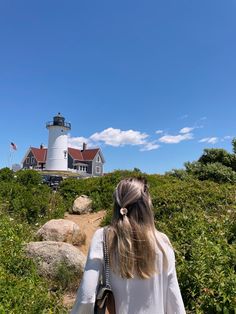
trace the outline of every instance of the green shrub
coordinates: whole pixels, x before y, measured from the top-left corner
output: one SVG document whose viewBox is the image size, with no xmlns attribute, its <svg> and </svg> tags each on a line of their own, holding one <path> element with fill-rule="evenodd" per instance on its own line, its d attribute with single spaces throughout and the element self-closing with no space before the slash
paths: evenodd
<svg viewBox="0 0 236 314">
<path fill-rule="evenodd" d="M 56 218 L 62 218 L 66 209 L 66 205 L 63 199 L 57 192 L 53 191 L 46 185 L 40 184 L 41 176 L 36 171 L 32 170 L 22 170 L 17 173 L 17 178 L 13 178 L 12 180 L 4 180 L 0 181 L 0 201 L 2 204 L 2 208 L 24 220 L 28 221 L 30 223 L 35 223 L 49 219 Z"/>
<path fill-rule="evenodd" d="M 25 186 L 29 186 L 33 185 L 35 186 L 40 184 L 42 180 L 40 173 L 34 170 L 21 170 L 16 173 L 16 181 Z"/>
<path fill-rule="evenodd" d="M 45 185 L 41 187 L 37 187 L 29 189 L 25 188 L 20 189 L 21 191 L 15 195 L 15 197 L 10 200 L 10 210 L 19 215 L 22 219 L 26 219 L 29 223 L 35 222 L 42 216 L 46 215 L 50 198 L 50 193 Z"/>
<path fill-rule="evenodd" d="M 96 211 L 103 209 L 111 209 L 113 201 L 113 193 L 116 186 L 121 179 L 126 178 L 132 176 L 140 176 L 140 171 L 124 171 L 119 170 L 102 177 L 98 177 L 78 180 L 74 178 L 69 178 L 63 181 L 60 185 L 59 192 L 63 197 L 65 199 L 67 208 L 71 208 L 74 200 L 77 197 L 84 194 L 92 198 L 93 204 L 93 209 Z"/>
<path fill-rule="evenodd" d="M 82 276 L 82 272 L 76 273 L 72 271 L 66 262 L 63 262 L 59 264 L 57 268 L 54 283 L 53 283 L 56 289 L 60 289 L 63 291 L 70 291 L 74 292 L 78 289 L 79 283 L 81 280 Z"/>
<path fill-rule="evenodd" d="M 207 181 L 202 182 L 194 179 L 185 181 L 174 179 L 167 181 L 163 178 L 163 184 L 151 185 L 151 192 L 153 204 L 155 211 L 155 219 L 163 219 L 163 217 L 170 217 L 176 211 L 189 210 L 193 209 L 194 210 L 200 209 L 208 211 L 219 209 L 224 206 L 230 209 L 233 205 L 235 209 L 235 191 L 234 186 L 228 184 L 222 185 L 213 182 Z"/>
<path fill-rule="evenodd" d="M 14 172 L 10 169 L 7 167 L 0 169 L 0 181 L 12 181 L 14 178 Z"/>
<path fill-rule="evenodd" d="M 199 159 L 198 162 L 200 162 L 202 164 L 219 163 L 227 167 L 232 167 L 232 162 L 234 155 L 235 154 L 232 154 L 223 149 L 217 148 L 212 148 L 210 149 L 204 149 L 204 151 L 202 155 Z"/>
<path fill-rule="evenodd" d="M 195 211 L 190 209 L 190 211 L 176 212 L 172 215 L 171 219 L 156 222 L 157 228 L 168 235 L 176 251 L 177 269 L 181 290 L 187 310 L 191 313 L 232 313 L 236 307 L 236 273 L 235 275 L 236 259 L 235 244 L 228 240 L 232 237 L 231 231 L 233 222 L 235 225 L 235 213 L 232 211 L 221 211 L 221 213 L 206 212 L 202 210 Z"/>
<path fill-rule="evenodd" d="M 236 183 L 236 138 L 234 138 L 232 142 L 233 150 L 233 154 L 226 151 L 226 150 L 219 148 L 204 149 L 203 153 L 197 161 L 184 163 L 185 169 L 174 169 L 167 173 L 170 175 L 180 179 L 185 180 L 189 177 L 194 177 L 200 180 L 211 180 L 220 183 L 227 182 L 231 183 Z"/>
<path fill-rule="evenodd" d="M 0 313 L 26 313 L 30 313 L 34 314 L 41 313 L 67 313 L 61 304 L 60 296 L 49 292 L 49 284 L 38 275 L 32 261 L 25 256 L 24 251 L 24 243 L 30 241 L 32 234 L 31 228 L 25 223 L 19 223 L 14 219 L 3 213 L 0 213 Z"/>
<path fill-rule="evenodd" d="M 236 172 L 229 167 L 224 165 L 223 164 L 218 162 L 212 163 L 208 163 L 206 164 L 198 162 L 195 162 L 191 163 L 185 163 L 186 170 L 187 174 L 192 175 L 196 178 L 200 180 L 211 180 L 216 182 L 221 183 L 227 182 L 234 183 L 236 182 Z"/>
</svg>

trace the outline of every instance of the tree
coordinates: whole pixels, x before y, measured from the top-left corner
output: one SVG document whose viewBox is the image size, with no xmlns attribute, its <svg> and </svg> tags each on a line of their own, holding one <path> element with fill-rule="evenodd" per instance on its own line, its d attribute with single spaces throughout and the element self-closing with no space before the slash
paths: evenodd
<svg viewBox="0 0 236 314">
<path fill-rule="evenodd" d="M 17 172 L 17 181 L 25 186 L 33 185 L 37 185 L 41 183 L 42 179 L 40 174 L 37 171 L 33 170 L 21 170 Z"/>
<path fill-rule="evenodd" d="M 0 169 L 0 181 L 10 181 L 14 178 L 14 174 L 12 170 L 7 167 Z"/>
<path fill-rule="evenodd" d="M 218 148 L 213 148 L 209 149 L 204 149 L 204 152 L 198 161 L 202 164 L 216 163 L 220 163 L 227 167 L 231 167 L 232 165 L 232 154 L 228 153 L 226 150 Z"/>
<path fill-rule="evenodd" d="M 221 183 L 224 182 L 236 183 L 236 137 L 232 141 L 233 150 L 233 154 L 228 152 L 224 149 L 218 148 L 208 148 L 204 149 L 203 153 L 197 161 L 191 162 L 187 162 L 184 164 L 185 168 L 184 170 L 177 170 L 175 169 L 169 174 L 183 180 L 188 178 L 188 176 L 192 176 L 200 180 L 210 180 Z"/>
<path fill-rule="evenodd" d="M 233 153 L 236 154 L 236 138 L 233 138 L 232 143 L 233 149 Z"/>
</svg>

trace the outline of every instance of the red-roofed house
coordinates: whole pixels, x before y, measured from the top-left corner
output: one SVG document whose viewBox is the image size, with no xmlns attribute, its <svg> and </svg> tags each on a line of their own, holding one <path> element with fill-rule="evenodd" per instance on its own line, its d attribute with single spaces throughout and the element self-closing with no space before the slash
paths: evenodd
<svg viewBox="0 0 236 314">
<path fill-rule="evenodd" d="M 87 149 L 85 142 L 83 145 L 83 149 L 81 150 L 69 147 L 68 148 L 68 171 L 72 171 L 85 176 L 99 176 L 103 175 L 103 165 L 105 161 L 102 153 L 100 149 L 101 148 Z M 45 170 L 47 153 L 47 149 L 40 145 L 40 148 L 30 147 L 22 161 L 23 167 L 25 169 L 32 169 Z"/>
</svg>

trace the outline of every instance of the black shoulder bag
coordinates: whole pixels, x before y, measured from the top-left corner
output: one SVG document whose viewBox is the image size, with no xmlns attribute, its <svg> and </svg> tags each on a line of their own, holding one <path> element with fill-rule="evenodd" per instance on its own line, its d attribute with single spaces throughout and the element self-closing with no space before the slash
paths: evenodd
<svg viewBox="0 0 236 314">
<path fill-rule="evenodd" d="M 96 297 L 94 312 L 94 314 L 115 314 L 115 301 L 114 296 L 111 289 L 110 280 L 109 256 L 108 252 L 106 236 L 107 231 L 105 227 L 104 229 L 103 234 L 103 246 L 104 262 L 104 266 L 102 282 L 99 285 Z"/>
</svg>

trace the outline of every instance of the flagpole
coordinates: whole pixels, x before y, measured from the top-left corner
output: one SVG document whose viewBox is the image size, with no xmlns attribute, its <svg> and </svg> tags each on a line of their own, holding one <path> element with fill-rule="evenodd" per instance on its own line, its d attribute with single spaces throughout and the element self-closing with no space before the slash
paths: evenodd
<svg viewBox="0 0 236 314">
<path fill-rule="evenodd" d="M 12 151 L 10 147 L 8 156 L 8 160 L 7 164 L 9 165 L 7 165 L 9 169 L 10 168 L 11 170 L 11 165 Z"/>
<path fill-rule="evenodd" d="M 13 152 L 17 150 L 17 147 L 15 143 L 13 142 L 10 143 L 9 157 L 8 162 L 8 166 L 11 170 L 12 167 L 13 161 Z"/>
</svg>

